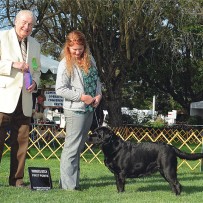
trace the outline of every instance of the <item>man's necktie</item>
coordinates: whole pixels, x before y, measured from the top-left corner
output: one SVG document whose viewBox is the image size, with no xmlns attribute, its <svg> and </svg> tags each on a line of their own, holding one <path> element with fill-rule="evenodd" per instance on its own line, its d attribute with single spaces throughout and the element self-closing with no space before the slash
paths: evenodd
<svg viewBox="0 0 203 203">
<path fill-rule="evenodd" d="M 21 48 L 23 60 L 26 61 L 27 52 L 26 47 L 25 40 L 24 38 L 21 42 Z"/>
<path fill-rule="evenodd" d="M 28 89 L 32 83 L 32 78 L 29 70 L 26 72 L 24 72 L 24 80 L 26 89 Z M 22 53 L 23 61 L 26 62 L 26 56 L 27 54 L 25 41 L 24 38 L 21 42 L 21 49 Z"/>
</svg>

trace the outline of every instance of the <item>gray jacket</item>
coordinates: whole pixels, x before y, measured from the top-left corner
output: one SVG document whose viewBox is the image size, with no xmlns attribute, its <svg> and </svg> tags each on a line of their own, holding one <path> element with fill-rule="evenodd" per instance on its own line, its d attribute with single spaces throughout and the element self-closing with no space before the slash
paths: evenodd
<svg viewBox="0 0 203 203">
<path fill-rule="evenodd" d="M 65 58 L 60 61 L 58 68 L 56 82 L 55 91 L 56 89 L 56 94 L 64 98 L 63 106 L 64 110 L 83 111 L 85 111 L 86 104 L 80 100 L 82 94 L 84 94 L 84 84 L 82 74 L 80 69 L 76 66 L 74 67 L 72 75 L 68 75 L 66 68 L 66 63 Z M 99 78 L 98 78 L 97 83 L 97 87 L 96 94 L 95 96 L 99 94 L 102 94 L 101 89 L 101 84 Z M 96 66 L 96 65 L 93 58 L 92 60 L 92 64 Z"/>
</svg>

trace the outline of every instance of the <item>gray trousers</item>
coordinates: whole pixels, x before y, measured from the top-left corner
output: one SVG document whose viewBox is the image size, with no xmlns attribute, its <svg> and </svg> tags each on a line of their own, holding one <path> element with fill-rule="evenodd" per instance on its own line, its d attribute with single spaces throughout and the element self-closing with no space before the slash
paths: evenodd
<svg viewBox="0 0 203 203">
<path fill-rule="evenodd" d="M 79 187 L 80 167 L 80 156 L 81 150 L 83 150 L 88 133 L 92 123 L 93 116 L 93 112 L 88 112 L 84 114 L 80 114 L 73 112 L 75 111 L 70 111 L 64 110 L 64 114 L 66 118 L 66 134 L 65 141 L 63 149 L 61 156 L 60 165 L 60 185 L 62 189 L 69 189 L 71 190 L 75 189 Z"/>
</svg>

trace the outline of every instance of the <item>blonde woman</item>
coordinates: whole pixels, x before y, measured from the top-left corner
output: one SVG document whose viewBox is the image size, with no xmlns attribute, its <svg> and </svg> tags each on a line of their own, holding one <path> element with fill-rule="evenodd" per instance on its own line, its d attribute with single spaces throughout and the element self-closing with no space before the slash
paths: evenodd
<svg viewBox="0 0 203 203">
<path fill-rule="evenodd" d="M 93 111 L 99 104 L 102 98 L 101 89 L 101 84 L 98 75 L 96 64 L 91 54 L 84 34 L 77 30 L 71 32 L 67 35 L 65 44 L 62 53 L 62 59 L 59 64 L 56 82 L 56 94 L 64 98 L 63 109 L 64 107 L 64 114 L 66 118 L 66 133 L 65 142 L 61 156 L 60 169 L 60 185 L 62 189 L 75 190 L 79 188 L 80 162 L 80 153 L 84 146 L 90 128 L 92 123 L 93 115 Z"/>
</svg>

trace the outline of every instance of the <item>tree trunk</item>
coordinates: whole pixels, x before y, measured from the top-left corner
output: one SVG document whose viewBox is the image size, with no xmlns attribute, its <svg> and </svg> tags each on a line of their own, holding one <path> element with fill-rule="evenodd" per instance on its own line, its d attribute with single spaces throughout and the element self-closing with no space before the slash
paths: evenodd
<svg viewBox="0 0 203 203">
<path fill-rule="evenodd" d="M 109 117 L 108 122 L 108 124 L 112 127 L 117 127 L 122 125 L 122 118 L 121 107 L 121 103 L 120 101 L 115 99 L 116 100 L 110 101 L 105 101 Z"/>
</svg>

